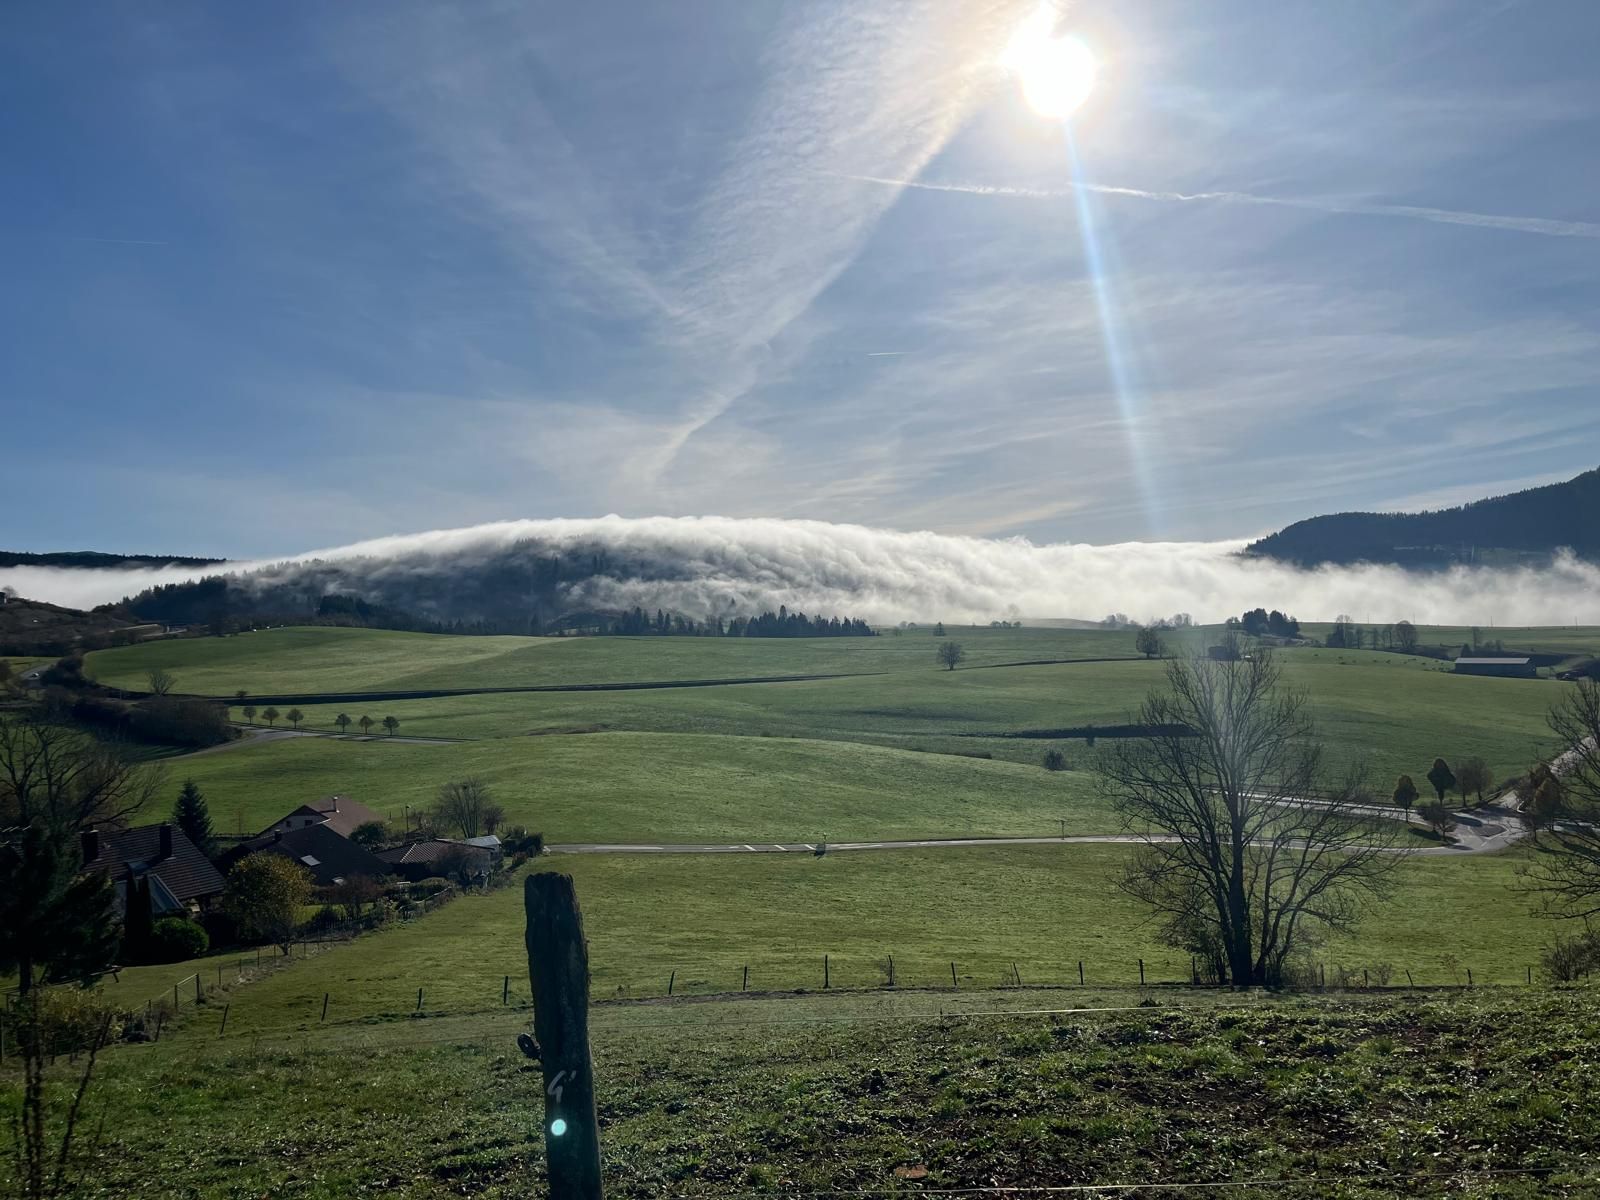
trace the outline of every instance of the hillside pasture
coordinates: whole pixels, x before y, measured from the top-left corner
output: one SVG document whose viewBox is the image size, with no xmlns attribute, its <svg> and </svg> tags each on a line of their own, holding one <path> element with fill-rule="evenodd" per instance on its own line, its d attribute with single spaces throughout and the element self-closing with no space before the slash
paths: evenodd
<svg viewBox="0 0 1600 1200">
<path fill-rule="evenodd" d="M 332 793 L 345 794 L 402 825 L 404 806 L 431 806 L 443 783 L 472 775 L 488 783 L 513 824 L 522 824 L 557 842 L 763 842 L 1054 834 L 1065 820 L 1070 833 L 1110 833 L 1116 827 L 1082 772 L 1047 772 L 1037 767 L 839 742 L 798 739 L 622 732 L 433 745 L 297 737 L 168 763 L 170 786 L 150 818 L 163 817 L 183 779 L 194 778 L 205 794 L 216 825 L 225 832 L 258 831 L 299 804 Z"/>
<path fill-rule="evenodd" d="M 240 688 L 257 695 L 438 690 L 871 672 L 932 667 L 938 641 L 927 627 L 866 637 L 805 638 L 577 637 L 553 638 L 434 635 L 336 627 L 292 627 L 214 638 L 183 639 L 93 652 L 85 658 L 88 673 L 110 686 L 143 689 L 149 669 L 160 666 L 175 675 L 179 692 L 230 698 Z M 1134 656 L 1133 631 L 951 627 L 947 637 L 964 643 L 970 666 L 1025 660 Z"/>
<path fill-rule="evenodd" d="M 1158 661 L 1133 660 L 939 671 L 931 668 L 880 675 L 797 682 L 605 693 L 517 693 L 303 706 L 309 727 L 333 730 L 337 714 L 397 717 L 401 734 L 482 739 L 564 736 L 573 731 L 629 731 L 841 740 L 948 753 L 986 754 L 1020 764 L 1037 765 L 1048 748 L 1062 748 L 1071 767 L 1086 769 L 1093 758 L 1083 733 L 1132 722 L 1145 695 L 1162 685 L 1164 666 Z M 1455 761 L 1481 754 L 1499 780 L 1519 774 L 1548 750 L 1547 714 L 1567 684 L 1456 676 L 1425 659 L 1367 651 L 1294 650 L 1282 653 L 1286 682 L 1306 692 L 1334 772 L 1364 760 L 1370 766 L 1374 790 L 1386 796 L 1399 773 L 1423 773 L 1437 755 Z M 1075 731 L 1073 736 L 1050 736 L 1052 730 Z"/>
</svg>

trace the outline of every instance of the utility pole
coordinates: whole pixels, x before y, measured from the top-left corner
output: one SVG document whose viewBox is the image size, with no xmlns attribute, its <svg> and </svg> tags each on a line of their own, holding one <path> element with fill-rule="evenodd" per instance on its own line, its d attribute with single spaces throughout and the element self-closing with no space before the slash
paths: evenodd
<svg viewBox="0 0 1600 1200">
<path fill-rule="evenodd" d="M 540 1049 L 545 1095 L 545 1143 L 551 1200 L 602 1200 L 598 1130 L 587 1022 L 589 1002 L 589 968 L 580 910 L 571 876 L 553 872 L 535 872 L 525 880 L 526 945 L 534 1010 L 534 1030 Z"/>
</svg>

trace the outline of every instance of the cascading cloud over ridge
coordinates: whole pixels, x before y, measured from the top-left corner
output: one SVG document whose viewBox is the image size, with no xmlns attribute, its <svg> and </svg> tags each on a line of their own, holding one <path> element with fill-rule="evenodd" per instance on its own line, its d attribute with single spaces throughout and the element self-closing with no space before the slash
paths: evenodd
<svg viewBox="0 0 1600 1200">
<path fill-rule="evenodd" d="M 283 559 L 229 563 L 225 570 L 236 589 L 277 597 L 343 593 L 444 620 L 500 619 L 544 605 L 575 609 L 662 608 L 696 617 L 787 606 L 806 612 L 858 616 L 878 623 L 905 620 L 987 621 L 1010 616 L 1095 618 L 1116 610 L 1143 620 L 1183 611 L 1206 623 L 1261 605 L 1280 608 L 1307 620 L 1326 620 L 1344 612 L 1363 622 L 1500 625 L 1600 624 L 1600 567 L 1565 555 L 1540 568 L 1468 568 L 1426 573 L 1379 565 L 1326 566 L 1311 570 L 1240 556 L 1244 541 L 1211 543 L 1034 544 L 1022 539 L 986 539 L 800 520 L 758 518 L 609 516 L 589 519 L 522 520 L 386 537 Z M 79 607 L 115 601 L 154 585 L 218 575 L 218 568 L 80 569 L 17 567 L 0 570 L 0 583 L 28 597 Z"/>
</svg>

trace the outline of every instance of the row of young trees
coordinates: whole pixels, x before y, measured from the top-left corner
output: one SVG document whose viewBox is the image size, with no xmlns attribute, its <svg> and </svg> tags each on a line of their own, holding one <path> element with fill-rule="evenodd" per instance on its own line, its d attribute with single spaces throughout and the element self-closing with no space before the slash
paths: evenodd
<svg viewBox="0 0 1600 1200">
<path fill-rule="evenodd" d="M 241 716 L 246 724 L 254 723 L 258 717 L 272 728 L 280 718 L 286 721 L 297 731 L 307 716 L 298 708 L 293 706 L 283 713 L 271 705 L 259 708 L 248 700 L 248 693 L 242 689 L 235 693 L 235 700 L 239 707 Z M 344 734 L 352 724 L 359 726 L 363 735 L 368 735 L 375 726 L 381 725 L 387 735 L 392 736 L 396 734 L 400 725 L 399 719 L 390 714 L 377 721 L 366 714 L 354 719 L 346 713 L 341 712 L 333 718 L 333 724 Z"/>
</svg>

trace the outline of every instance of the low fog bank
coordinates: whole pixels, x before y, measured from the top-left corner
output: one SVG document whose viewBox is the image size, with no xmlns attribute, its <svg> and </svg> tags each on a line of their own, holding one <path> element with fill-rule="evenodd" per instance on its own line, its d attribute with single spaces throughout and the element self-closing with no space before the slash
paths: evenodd
<svg viewBox="0 0 1600 1200">
<path fill-rule="evenodd" d="M 1264 604 L 1315 621 L 1346 613 L 1363 622 L 1502 625 L 1600 624 L 1600 568 L 1566 557 L 1548 567 L 1505 570 L 1470 568 L 1426 574 L 1379 566 L 1300 568 L 1237 556 L 1244 543 L 1033 544 L 1021 539 L 992 540 L 778 519 L 610 518 L 530 520 L 388 537 L 274 561 L 230 564 L 231 586 L 241 592 L 311 603 L 322 593 L 341 593 L 444 620 L 502 619 L 514 612 L 658 607 L 697 617 L 777 608 L 862 617 L 876 623 L 935 619 L 982 622 L 1026 614 L 1096 618 L 1115 610 L 1143 620 L 1185 611 L 1208 623 Z M 116 601 L 155 585 L 201 579 L 217 570 L 176 568 L 96 570 L 22 567 L 0 569 L 0 584 L 31 598 L 82 608 Z"/>
</svg>

